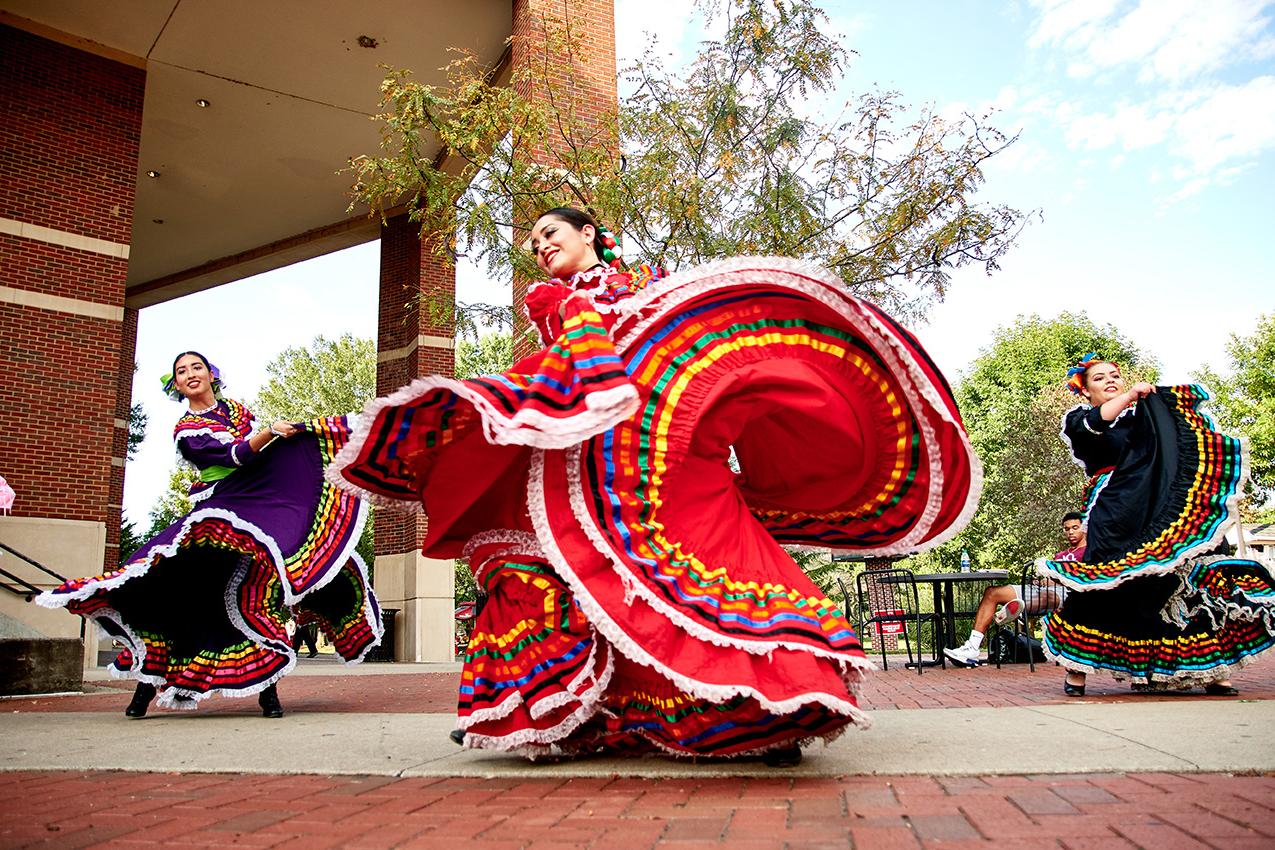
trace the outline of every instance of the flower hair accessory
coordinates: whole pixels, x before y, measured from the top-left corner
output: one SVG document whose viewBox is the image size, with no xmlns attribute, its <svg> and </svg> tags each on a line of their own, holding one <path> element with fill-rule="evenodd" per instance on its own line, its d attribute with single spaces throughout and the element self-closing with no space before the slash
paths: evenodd
<svg viewBox="0 0 1275 850">
<path fill-rule="evenodd" d="M 599 223 L 598 228 L 599 234 L 605 247 L 602 253 L 602 258 L 613 270 L 620 271 L 623 267 L 623 263 L 617 247 L 617 242 L 612 233 L 607 229 L 605 225 Z"/>
<path fill-rule="evenodd" d="M 1076 365 L 1068 369 L 1067 374 L 1066 384 L 1073 394 L 1080 395 L 1083 389 L 1085 372 L 1095 363 L 1104 362 L 1095 351 L 1086 354 L 1078 361 Z"/>
<path fill-rule="evenodd" d="M 197 355 L 205 362 L 209 370 L 214 397 L 218 400 L 222 399 L 223 382 L 220 370 L 213 364 L 201 355 Z M 160 376 L 164 393 L 172 400 L 180 402 L 184 398 L 176 386 L 175 378 L 173 372 Z"/>
</svg>

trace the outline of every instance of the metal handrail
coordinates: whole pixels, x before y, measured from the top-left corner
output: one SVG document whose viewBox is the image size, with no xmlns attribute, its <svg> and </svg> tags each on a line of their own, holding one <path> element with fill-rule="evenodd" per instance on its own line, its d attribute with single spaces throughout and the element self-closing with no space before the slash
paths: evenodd
<svg viewBox="0 0 1275 850">
<path fill-rule="evenodd" d="M 30 602 L 43 591 L 26 580 L 14 575 L 0 567 L 0 573 L 25 589 L 20 589 L 1 582 L 0 587 L 16 595 L 25 596 L 25 601 Z M 19 558 L 54 579 L 60 584 L 65 583 L 67 579 L 54 571 L 48 568 L 26 555 L 0 542 L 0 549 Z M 80 628 L 80 639 L 84 639 L 86 635 L 86 621 L 81 617 Z"/>
<path fill-rule="evenodd" d="M 0 574 L 21 587 L 20 589 L 0 581 L 0 588 L 7 590 L 16 595 L 25 596 L 28 602 L 32 601 L 41 591 L 40 589 L 29 582 L 13 574 L 0 567 Z"/>
<path fill-rule="evenodd" d="M 22 553 L 0 542 L 0 549 L 18 557 L 29 564 L 35 567 L 49 576 L 57 580 L 59 584 L 64 583 L 67 579 L 63 576 L 57 573 Z"/>
</svg>

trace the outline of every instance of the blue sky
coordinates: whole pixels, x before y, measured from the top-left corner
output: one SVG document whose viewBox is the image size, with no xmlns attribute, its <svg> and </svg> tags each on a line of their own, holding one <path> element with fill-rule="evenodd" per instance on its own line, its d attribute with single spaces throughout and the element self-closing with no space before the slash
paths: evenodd
<svg viewBox="0 0 1275 850">
<path fill-rule="evenodd" d="M 877 87 L 901 91 L 906 102 L 950 116 L 996 108 L 995 126 L 1021 136 L 1015 147 L 988 166 L 983 198 L 1041 212 L 992 278 L 974 270 L 957 271 L 949 296 L 916 331 L 942 368 L 954 379 L 997 329 L 1024 313 L 1051 316 L 1068 309 L 1117 326 L 1161 363 L 1164 381 L 1186 380 L 1203 362 L 1222 366 L 1229 333 L 1250 334 L 1259 314 L 1275 311 L 1271 201 L 1275 184 L 1275 3 L 1232 0 L 1046 0 L 1004 3 L 943 0 L 890 3 L 825 0 L 832 28 L 853 51 L 841 97 Z M 316 334 L 375 336 L 378 250 L 373 243 L 141 311 L 138 340 L 139 374 L 133 392 L 151 416 L 148 440 L 127 471 L 125 505 L 128 516 L 142 521 L 165 486 L 173 458 L 169 428 L 182 409 L 159 393 L 158 378 L 178 349 L 202 349 L 225 371 L 233 396 L 250 401 L 265 378 L 264 365 L 287 346 L 306 345 Z M 686 0 L 615 0 L 621 64 L 654 38 L 677 59 L 691 55 L 709 26 L 686 12 Z M 461 300 L 509 301 L 509 286 L 462 267 L 459 278 Z M 210 322 L 208 316 L 233 316 L 235 325 Z M 653 20 L 665 27 L 647 36 L 642 30 Z"/>
</svg>

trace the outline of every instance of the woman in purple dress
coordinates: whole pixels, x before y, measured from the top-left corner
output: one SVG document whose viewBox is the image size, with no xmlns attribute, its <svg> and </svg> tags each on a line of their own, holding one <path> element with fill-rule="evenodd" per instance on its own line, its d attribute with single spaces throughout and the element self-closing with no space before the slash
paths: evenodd
<svg viewBox="0 0 1275 850">
<path fill-rule="evenodd" d="M 283 717 L 275 685 L 297 662 L 285 625 L 296 611 L 322 628 L 343 660 L 358 661 L 381 639 L 381 610 L 368 585 L 365 565 L 354 550 L 366 519 L 366 503 L 334 489 L 323 480 L 323 468 L 347 441 L 351 430 L 344 416 L 258 427 L 245 405 L 222 397 L 220 372 L 202 354 L 186 351 L 176 358 L 164 387 L 172 398 L 186 401 L 189 409 L 175 425 L 174 438 L 180 456 L 200 473 L 190 492 L 193 509 L 142 546 L 118 568 L 90 578 L 73 580 L 40 596 L 38 602 L 91 618 L 124 648 L 110 666 L 112 674 L 139 680 L 125 715 L 142 718 L 159 690 L 161 708 L 192 708 L 212 693 L 241 697 L 256 694 L 265 717 Z"/>
</svg>

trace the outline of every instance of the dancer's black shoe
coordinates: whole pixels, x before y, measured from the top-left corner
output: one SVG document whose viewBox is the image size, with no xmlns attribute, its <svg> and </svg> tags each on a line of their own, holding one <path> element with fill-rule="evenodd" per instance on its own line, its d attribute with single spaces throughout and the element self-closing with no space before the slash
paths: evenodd
<svg viewBox="0 0 1275 850">
<path fill-rule="evenodd" d="M 1214 682 L 1206 685 L 1204 689 L 1206 695 L 1215 696 L 1227 696 L 1232 697 L 1240 695 L 1238 689 L 1231 685 Z"/>
<path fill-rule="evenodd" d="M 1085 683 L 1078 684 L 1073 684 L 1065 679 L 1063 689 L 1065 694 L 1070 697 L 1083 697 L 1085 694 Z"/>
<path fill-rule="evenodd" d="M 146 716 L 149 705 L 156 695 L 156 687 L 146 682 L 138 682 L 134 694 L 124 713 L 128 718 L 141 718 Z"/>
<path fill-rule="evenodd" d="M 261 708 L 263 717 L 270 718 L 281 718 L 285 715 L 278 697 L 276 686 L 272 685 L 260 692 L 258 700 Z"/>
<path fill-rule="evenodd" d="M 465 734 L 464 730 L 459 729 L 455 729 L 448 733 L 450 740 L 459 746 L 463 746 L 464 742 Z"/>
<path fill-rule="evenodd" d="M 800 764 L 802 757 L 802 751 L 800 746 L 794 746 L 784 747 L 767 750 L 762 755 L 762 762 L 769 767 L 794 767 Z"/>
</svg>

